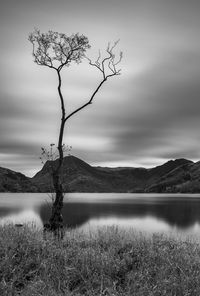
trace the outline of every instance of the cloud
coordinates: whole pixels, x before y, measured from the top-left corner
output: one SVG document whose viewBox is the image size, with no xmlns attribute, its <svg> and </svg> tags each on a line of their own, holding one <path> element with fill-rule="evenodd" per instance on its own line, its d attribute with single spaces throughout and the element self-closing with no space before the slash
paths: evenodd
<svg viewBox="0 0 200 296">
<path fill-rule="evenodd" d="M 7 0 L 1 7 L 1 41 L 2 51 L 0 59 L 1 70 L 0 75 L 0 164 L 26 172 L 39 168 L 38 160 L 34 163 L 34 159 L 38 157 L 41 146 L 47 146 L 52 142 L 56 142 L 59 129 L 60 117 L 59 99 L 57 93 L 57 80 L 54 72 L 34 64 L 31 55 L 31 47 L 27 39 L 28 33 L 36 26 L 45 31 L 51 29 L 70 33 L 78 31 L 87 35 L 93 47 L 89 53 L 94 57 L 99 48 L 105 48 L 108 42 L 120 38 L 119 48 L 124 51 L 124 58 L 121 64 L 122 75 L 107 82 L 98 94 L 93 104 L 69 120 L 66 129 L 65 138 L 66 144 L 73 145 L 72 153 L 92 163 L 131 165 L 152 165 L 170 158 L 185 157 L 195 159 L 200 159 L 199 149 L 200 143 L 199 131 L 200 89 L 199 79 L 200 73 L 200 62 L 199 19 L 200 1 L 172 0 L 167 1 L 151 0 L 118 1 L 111 0 L 98 2 L 87 0 L 82 3 L 77 0 L 63 1 L 39 1 L 33 2 L 22 0 L 16 5 Z M 63 70 L 63 92 L 66 99 L 66 108 L 68 113 L 87 100 L 101 78 L 95 70 L 83 64 Z"/>
<path fill-rule="evenodd" d="M 133 100 L 128 100 L 129 104 L 125 106 L 124 110 L 119 110 L 123 115 L 117 122 L 119 129 L 115 131 L 114 136 L 116 140 L 116 151 L 123 151 L 133 157 L 139 156 L 150 157 L 153 149 L 153 156 L 161 156 L 165 158 L 179 156 L 185 155 L 188 157 L 200 157 L 200 154 L 196 148 L 198 144 L 200 119 L 199 118 L 200 103 L 199 99 L 200 93 L 199 77 L 200 73 L 200 63 L 199 54 L 191 52 L 183 52 L 182 54 L 178 53 L 174 53 L 164 60 L 160 60 L 153 68 L 146 72 L 133 82 L 141 92 L 137 101 Z M 134 97 L 134 91 L 128 95 Z"/>
</svg>

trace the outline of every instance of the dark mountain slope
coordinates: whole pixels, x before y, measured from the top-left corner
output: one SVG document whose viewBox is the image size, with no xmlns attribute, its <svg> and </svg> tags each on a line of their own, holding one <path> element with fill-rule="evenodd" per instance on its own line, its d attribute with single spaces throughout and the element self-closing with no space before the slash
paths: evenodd
<svg viewBox="0 0 200 296">
<path fill-rule="evenodd" d="M 146 192 L 175 192 L 179 191 L 177 185 L 180 184 L 184 183 L 187 181 L 191 180 L 190 169 L 195 164 L 191 161 L 190 161 L 183 159 L 179 159 L 174 161 L 169 161 L 166 165 L 163 171 L 161 173 L 159 169 L 157 176 L 161 175 L 160 176 L 157 180 L 153 182 L 152 178 L 151 180 L 151 184 L 147 189 L 146 187 Z"/>
<path fill-rule="evenodd" d="M 29 178 L 22 174 L 5 168 L 0 167 L 0 192 L 37 192 L 38 190 L 37 186 L 35 186 Z"/>
<path fill-rule="evenodd" d="M 193 164 L 193 162 L 189 160 L 181 158 L 182 159 L 171 160 L 167 162 L 162 165 L 156 167 L 149 170 L 151 175 L 154 176 L 158 176 L 160 177 L 167 174 L 177 168 L 185 165 L 192 164 Z"/>
<path fill-rule="evenodd" d="M 63 182 L 65 190 L 71 192 L 144 192 L 165 192 L 167 187 L 171 187 L 170 183 L 174 184 L 175 175 L 170 177 L 170 173 L 179 168 L 179 170 L 185 166 L 185 168 L 191 166 L 193 162 L 183 159 L 172 160 L 160 166 L 151 169 L 137 168 L 109 168 L 93 167 L 81 160 L 73 156 L 69 156 L 64 158 L 63 171 Z M 55 163 L 48 161 L 44 166 L 41 171 L 36 174 L 32 179 L 33 183 L 38 186 L 40 191 L 51 191 L 52 187 L 51 176 L 51 170 Z"/>
<path fill-rule="evenodd" d="M 64 158 L 62 177 L 65 190 L 72 192 L 76 191 L 79 192 L 100 192 L 121 191 L 125 190 L 125 187 L 122 183 L 122 177 L 118 174 L 113 174 L 113 172 L 100 170 L 73 156 L 69 156 Z M 51 190 L 52 186 L 51 174 L 52 168 L 56 163 L 48 162 L 44 166 L 41 171 L 36 174 L 31 180 L 39 187 L 41 191 L 46 191 Z"/>
<path fill-rule="evenodd" d="M 200 192 L 200 162 L 194 163 L 191 161 L 184 159 L 171 160 L 161 165 L 151 169 L 139 168 L 112 168 L 94 167 L 74 156 L 69 156 L 64 158 L 62 177 L 64 190 L 70 192 L 164 192 Z M 29 178 L 22 174 L 4 168 L 0 168 L 0 192 L 49 192 L 53 191 L 51 172 L 58 160 L 53 162 L 47 161 L 43 167 L 33 178 Z"/>
</svg>

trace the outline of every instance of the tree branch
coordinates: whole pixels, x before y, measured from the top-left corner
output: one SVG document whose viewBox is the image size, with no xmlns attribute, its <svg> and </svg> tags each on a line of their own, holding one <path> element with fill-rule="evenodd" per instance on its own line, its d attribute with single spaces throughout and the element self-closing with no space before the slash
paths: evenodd
<svg viewBox="0 0 200 296">
<path fill-rule="evenodd" d="M 95 96 L 99 90 L 108 78 L 121 74 L 121 69 L 117 69 L 116 66 L 121 62 L 122 58 L 122 52 L 120 52 L 118 61 L 115 61 L 115 56 L 113 52 L 114 48 L 115 48 L 119 41 L 116 41 L 112 47 L 110 47 L 110 42 L 107 47 L 106 51 L 109 55 L 106 57 L 101 59 L 101 53 L 99 50 L 99 54 L 96 60 L 97 61 L 92 62 L 92 60 L 86 56 L 85 56 L 91 66 L 93 66 L 99 70 L 102 73 L 103 77 L 102 81 L 99 84 L 88 101 L 84 104 L 72 112 L 65 118 L 65 122 L 71 117 L 83 109 L 87 106 L 91 104 Z"/>
<path fill-rule="evenodd" d="M 35 31 L 29 35 L 29 40 L 32 44 L 33 48 L 33 52 L 32 53 L 35 59 L 35 61 L 38 65 L 45 66 L 52 68 L 59 71 L 65 66 L 69 65 L 73 61 L 79 64 L 84 56 L 84 52 L 90 47 L 89 43 L 88 38 L 83 35 L 75 34 L 68 36 L 62 33 L 50 31 L 46 33 L 41 33 L 39 29 L 35 29 Z"/>
<path fill-rule="evenodd" d="M 88 102 L 87 102 L 80 107 L 75 110 L 68 115 L 65 119 L 65 122 L 71 117 L 75 114 L 79 112 L 79 111 L 83 109 L 87 106 L 91 104 L 92 104 L 92 102 L 95 96 L 103 84 L 107 79 L 108 78 L 104 79 L 99 83 L 99 84 L 95 91 L 93 93 Z"/>
</svg>

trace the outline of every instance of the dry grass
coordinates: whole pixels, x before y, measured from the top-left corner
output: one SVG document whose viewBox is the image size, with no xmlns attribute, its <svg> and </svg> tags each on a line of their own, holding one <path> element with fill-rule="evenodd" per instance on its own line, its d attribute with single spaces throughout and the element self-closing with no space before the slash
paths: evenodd
<svg viewBox="0 0 200 296">
<path fill-rule="evenodd" d="M 72 296 L 87 295 L 96 296 L 105 295 L 120 296 L 171 295 L 189 295 L 193 296 L 200 295 L 200 248 L 199 243 L 186 239 L 182 240 L 171 236 L 156 235 L 145 237 L 132 231 L 126 232 L 114 227 L 102 228 L 91 234 L 85 234 L 77 230 L 67 231 L 63 242 L 56 242 L 51 236 L 43 241 L 42 232 L 33 227 L 26 226 L 19 229 L 11 225 L 0 226 L 0 295 L 53 296 L 67 295 Z"/>
</svg>

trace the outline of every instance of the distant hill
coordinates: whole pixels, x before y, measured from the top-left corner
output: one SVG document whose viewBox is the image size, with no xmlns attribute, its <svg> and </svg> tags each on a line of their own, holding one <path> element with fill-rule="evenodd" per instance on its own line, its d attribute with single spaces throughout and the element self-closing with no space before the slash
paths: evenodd
<svg viewBox="0 0 200 296">
<path fill-rule="evenodd" d="M 0 192 L 38 192 L 38 188 L 37 186 L 33 184 L 32 180 L 20 173 L 4 168 L 0 167 Z"/>
<path fill-rule="evenodd" d="M 170 160 L 162 165 L 150 169 L 142 168 L 137 168 L 121 167 L 117 168 L 97 167 L 91 166 L 77 157 L 72 156 L 68 156 L 64 158 L 62 177 L 64 189 L 69 192 L 147 192 L 145 193 L 152 192 L 163 193 L 167 192 L 171 193 L 175 192 L 190 193 L 200 193 L 200 162 L 195 163 L 189 160 L 183 159 Z M 57 160 L 53 162 L 47 161 L 43 167 L 33 178 L 29 178 L 21 174 L 4 168 L 0 168 L 0 191 L 4 192 L 8 191 L 13 192 L 49 192 L 53 189 L 51 174 L 52 169 L 56 164 Z"/>
<path fill-rule="evenodd" d="M 63 169 L 63 182 L 65 190 L 71 192 L 173 192 L 184 191 L 193 192 L 193 186 L 194 180 L 191 175 L 195 175 L 192 172 L 192 168 L 196 175 L 195 180 L 200 176 L 200 163 L 199 166 L 199 175 L 197 166 L 194 170 L 196 164 L 189 160 L 183 159 L 170 160 L 162 165 L 151 169 L 139 168 L 112 168 L 94 167 L 79 159 L 73 156 L 69 156 L 64 158 Z M 32 179 L 33 183 L 38 187 L 41 192 L 50 191 L 52 187 L 50 172 L 55 163 L 48 161 L 44 166 L 41 171 L 36 174 Z M 199 193 L 200 191 L 200 185 L 199 187 Z"/>
</svg>

